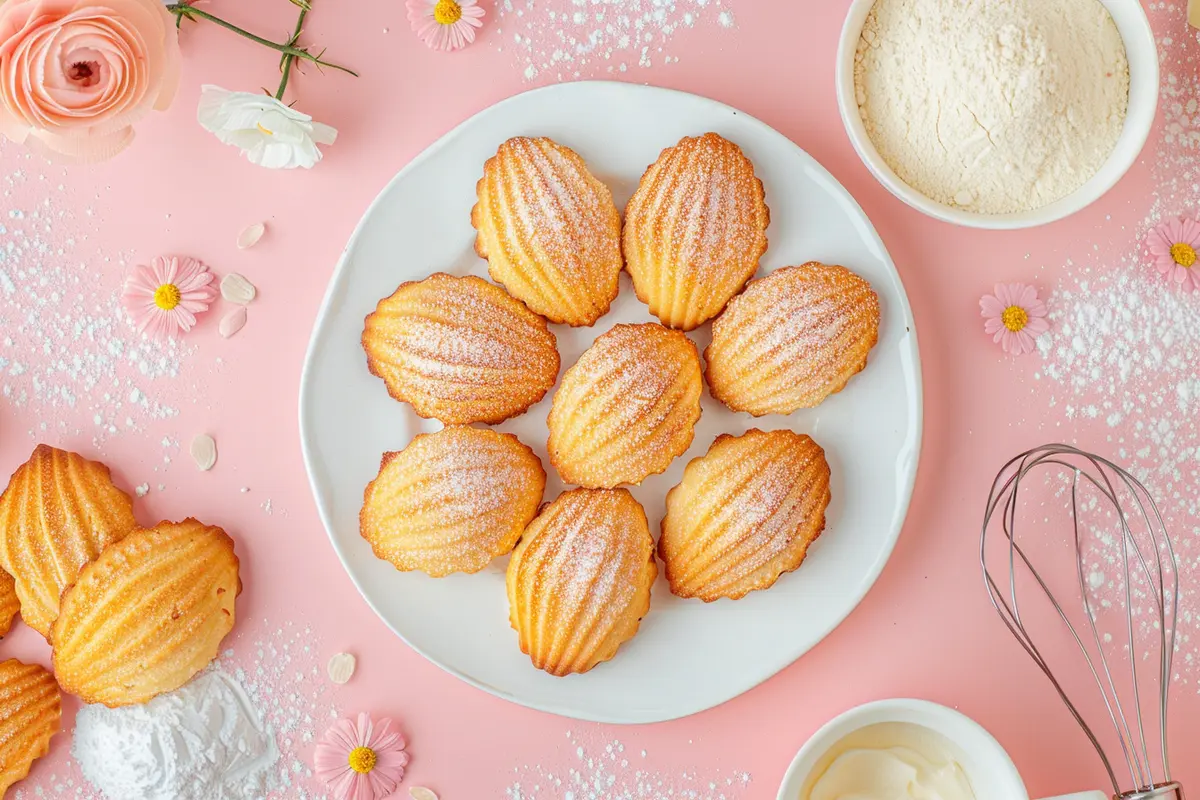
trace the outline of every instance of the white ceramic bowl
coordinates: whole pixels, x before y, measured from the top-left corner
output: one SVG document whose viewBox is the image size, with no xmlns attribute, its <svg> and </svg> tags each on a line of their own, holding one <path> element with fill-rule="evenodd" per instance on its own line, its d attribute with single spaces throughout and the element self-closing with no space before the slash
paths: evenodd
<svg viewBox="0 0 1200 800">
<path fill-rule="evenodd" d="M 856 102 L 854 82 L 854 60 L 857 45 L 868 14 L 876 0 L 853 0 L 842 31 L 837 58 L 836 82 L 839 110 L 850 139 L 863 162 L 877 179 L 891 192 L 910 206 L 934 218 L 964 226 L 989 229 L 1020 229 L 1046 224 L 1069 216 L 1096 201 L 1118 182 L 1138 157 L 1150 133 L 1156 113 L 1159 93 L 1159 67 L 1156 43 L 1140 0 L 1100 0 L 1110 13 L 1124 42 L 1130 68 L 1130 89 L 1128 109 L 1123 131 L 1110 157 L 1097 174 L 1075 192 L 1054 203 L 1032 211 L 1004 214 L 984 214 L 967 211 L 940 203 L 922 194 L 903 181 L 880 156 L 866 131 Z"/>
<path fill-rule="evenodd" d="M 956 748 L 954 755 L 970 780 L 977 800 L 1029 800 L 1026 788 L 1017 769 L 1003 747 L 980 725 L 957 711 L 928 701 L 905 699 L 890 699 L 867 704 L 846 712 L 823 727 L 802 747 L 785 775 L 778 794 L 778 800 L 808 800 L 801 795 L 808 789 L 806 784 L 816 768 L 832 748 L 848 736 L 864 728 L 885 723 L 905 723 L 924 727 L 938 734 Z M 1061 797 L 1056 800 L 1108 800 L 1103 793 L 1095 791 Z"/>
</svg>

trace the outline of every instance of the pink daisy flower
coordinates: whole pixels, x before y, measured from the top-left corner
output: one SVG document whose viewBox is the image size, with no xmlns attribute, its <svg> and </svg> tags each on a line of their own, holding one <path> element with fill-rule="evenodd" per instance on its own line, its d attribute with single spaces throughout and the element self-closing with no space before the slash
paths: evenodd
<svg viewBox="0 0 1200 800">
<path fill-rule="evenodd" d="M 1197 262 L 1200 251 L 1200 222 L 1188 219 L 1174 219 L 1163 223 L 1149 231 L 1146 242 L 1159 273 L 1184 290 L 1190 292 L 1200 288 L 1200 266 Z"/>
<path fill-rule="evenodd" d="M 427 46 L 435 50 L 450 51 L 461 49 L 474 41 L 476 28 L 481 28 L 485 10 L 478 5 L 476 0 L 407 0 L 408 19 L 417 35 Z"/>
<path fill-rule="evenodd" d="M 204 264 L 194 258 L 157 256 L 148 265 L 137 265 L 126 280 L 122 295 L 122 303 L 131 321 L 139 331 L 153 338 L 165 339 L 178 333 L 189 331 L 196 323 L 196 315 L 205 312 L 217 294 L 211 284 L 215 277 Z"/>
<path fill-rule="evenodd" d="M 402 779 L 409 759 L 405 749 L 406 743 L 395 722 L 387 717 L 374 722 L 367 713 L 359 713 L 356 723 L 346 718 L 339 720 L 327 731 L 322 741 L 317 744 L 314 759 L 316 776 L 328 784 L 336 800 L 378 800 L 392 794 Z"/>
<path fill-rule="evenodd" d="M 1038 298 L 1036 290 L 1031 286 L 1020 283 L 996 284 L 993 295 L 984 295 L 980 301 L 981 314 L 985 319 L 984 331 L 993 337 L 994 342 L 1001 344 L 1005 352 L 1020 355 L 1035 351 L 1037 337 L 1049 330 L 1046 305 Z"/>
</svg>

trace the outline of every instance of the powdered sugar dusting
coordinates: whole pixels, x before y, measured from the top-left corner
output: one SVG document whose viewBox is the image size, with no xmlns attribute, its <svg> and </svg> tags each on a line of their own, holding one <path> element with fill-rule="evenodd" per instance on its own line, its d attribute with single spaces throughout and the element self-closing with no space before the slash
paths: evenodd
<svg viewBox="0 0 1200 800">
<path fill-rule="evenodd" d="M 15 409 L 37 408 L 38 423 L 27 434 L 37 440 L 49 433 L 75 435 L 90 434 L 97 445 L 114 436 L 143 432 L 154 422 L 176 417 L 179 401 L 190 389 L 185 385 L 194 348 L 173 340 L 164 343 L 148 340 L 132 329 L 118 304 L 120 284 L 128 266 L 124 256 L 113 258 L 86 245 L 97 223 L 89 205 L 78 219 L 68 210 L 82 205 L 61 184 L 47 192 L 48 175 L 27 173 L 22 167 L 3 177 L 6 212 L 0 222 L 0 397 Z"/>
<path fill-rule="evenodd" d="M 553 3 L 546 0 L 498 0 L 496 7 L 499 18 L 497 34 L 498 48 L 514 53 L 513 59 L 526 81 L 571 79 L 623 74 L 634 68 L 648 68 L 657 64 L 667 65 L 678 62 L 672 42 L 675 35 L 697 26 L 715 23 L 723 30 L 735 28 L 735 17 L 724 0 L 572 0 L 568 3 Z"/>
<path fill-rule="evenodd" d="M 1145 484 L 1162 508 L 1179 556 L 1182 593 L 1179 624 L 1180 680 L 1195 682 L 1200 673 L 1195 607 L 1200 597 L 1200 504 L 1195 491 L 1200 475 L 1200 296 L 1178 292 L 1156 273 L 1143 246 L 1148 229 L 1171 217 L 1200 215 L 1196 200 L 1200 183 L 1200 87 L 1195 80 L 1197 65 L 1196 32 L 1186 26 L 1182 4 L 1150 3 L 1155 29 L 1167 33 L 1159 38 L 1163 77 L 1160 104 L 1167 121 L 1153 157 L 1155 192 L 1151 212 L 1131 233 L 1128 248 L 1116 254 L 1085 252 L 1067 266 L 1066 276 L 1054 289 L 1048 300 L 1052 332 L 1038 342 L 1044 361 L 1034 391 L 1078 431 L 1092 431 L 1109 443 L 1108 454 Z M 1125 606 L 1119 547 L 1104 548 L 1102 541 L 1089 550 L 1088 574 L 1102 576 L 1088 583 L 1098 607 Z M 1132 612 L 1138 625 L 1154 626 L 1158 611 L 1135 597 Z"/>
<path fill-rule="evenodd" d="M 312 748 L 330 723 L 342 715 L 328 681 L 324 678 L 319 642 L 310 626 L 286 622 L 250 640 L 242 640 L 222 653 L 213 668 L 230 677 L 245 694 L 266 728 L 273 734 L 279 753 L 273 774 L 261 784 L 270 788 L 262 797 L 283 800 L 330 800 L 323 786 L 315 780 L 310 765 Z M 34 775 L 13 788 L 13 800 L 39 800 L 43 798 L 70 798 L 74 800 L 119 800 L 106 797 L 84 779 L 76 762 L 72 760 L 49 770 L 35 770 Z M 66 747 L 51 752 L 52 760 L 57 752 L 68 752 Z"/>
<path fill-rule="evenodd" d="M 592 741 L 567 731 L 566 737 L 572 753 L 571 765 L 564 767 L 544 767 L 540 765 L 526 765 L 514 768 L 515 780 L 504 790 L 507 800 L 740 800 L 749 796 L 751 775 L 744 771 L 686 769 L 669 772 L 652 768 L 648 752 L 642 749 L 638 755 L 626 751 L 626 746 L 620 740 Z"/>
</svg>

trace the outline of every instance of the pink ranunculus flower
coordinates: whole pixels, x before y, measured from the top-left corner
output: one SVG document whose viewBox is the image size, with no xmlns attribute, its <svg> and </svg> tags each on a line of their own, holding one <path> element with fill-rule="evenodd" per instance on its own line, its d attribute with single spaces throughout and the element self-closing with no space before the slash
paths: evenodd
<svg viewBox="0 0 1200 800">
<path fill-rule="evenodd" d="M 174 19 L 161 0 L 6 0 L 0 4 L 0 132 L 13 141 L 27 143 L 63 160 L 89 162 L 110 158 L 128 145 L 134 136 L 133 125 L 153 110 L 165 110 L 173 99 L 180 78 L 180 53 Z"/>
</svg>

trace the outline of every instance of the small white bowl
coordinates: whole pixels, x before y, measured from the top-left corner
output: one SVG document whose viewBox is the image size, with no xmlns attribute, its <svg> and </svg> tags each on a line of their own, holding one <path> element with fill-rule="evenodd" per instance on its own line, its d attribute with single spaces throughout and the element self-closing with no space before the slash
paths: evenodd
<svg viewBox="0 0 1200 800">
<path fill-rule="evenodd" d="M 799 751 L 785 775 L 778 794 L 778 800 L 808 800 L 801 794 L 808 789 L 809 778 L 818 778 L 814 771 L 835 745 L 853 733 L 871 726 L 887 723 L 905 723 L 928 728 L 952 744 L 957 751 L 955 755 L 971 783 L 977 800 L 1028 800 L 1028 794 L 1019 772 L 1002 746 L 980 725 L 957 711 L 928 701 L 908 699 L 890 699 L 867 704 L 848 711 L 824 726 Z M 1108 800 L 1103 792 L 1086 792 L 1062 797 L 1056 800 Z"/>
<path fill-rule="evenodd" d="M 848 134 L 858 154 L 870 171 L 889 191 L 912 207 L 934 218 L 964 226 L 989 229 L 1017 229 L 1035 227 L 1067 217 L 1096 201 L 1117 183 L 1138 157 L 1150 133 L 1156 113 L 1159 93 L 1159 66 L 1156 42 L 1140 0 L 1100 0 L 1110 13 L 1124 42 L 1130 69 L 1129 103 L 1123 131 L 1112 153 L 1097 174 L 1073 193 L 1051 204 L 1031 211 L 1005 214 L 984 214 L 967 211 L 940 203 L 922 194 L 904 182 L 880 156 L 865 129 L 856 100 L 854 81 L 855 52 L 867 17 L 876 0 L 853 0 L 842 30 L 837 59 L 836 84 L 839 110 Z"/>
</svg>

